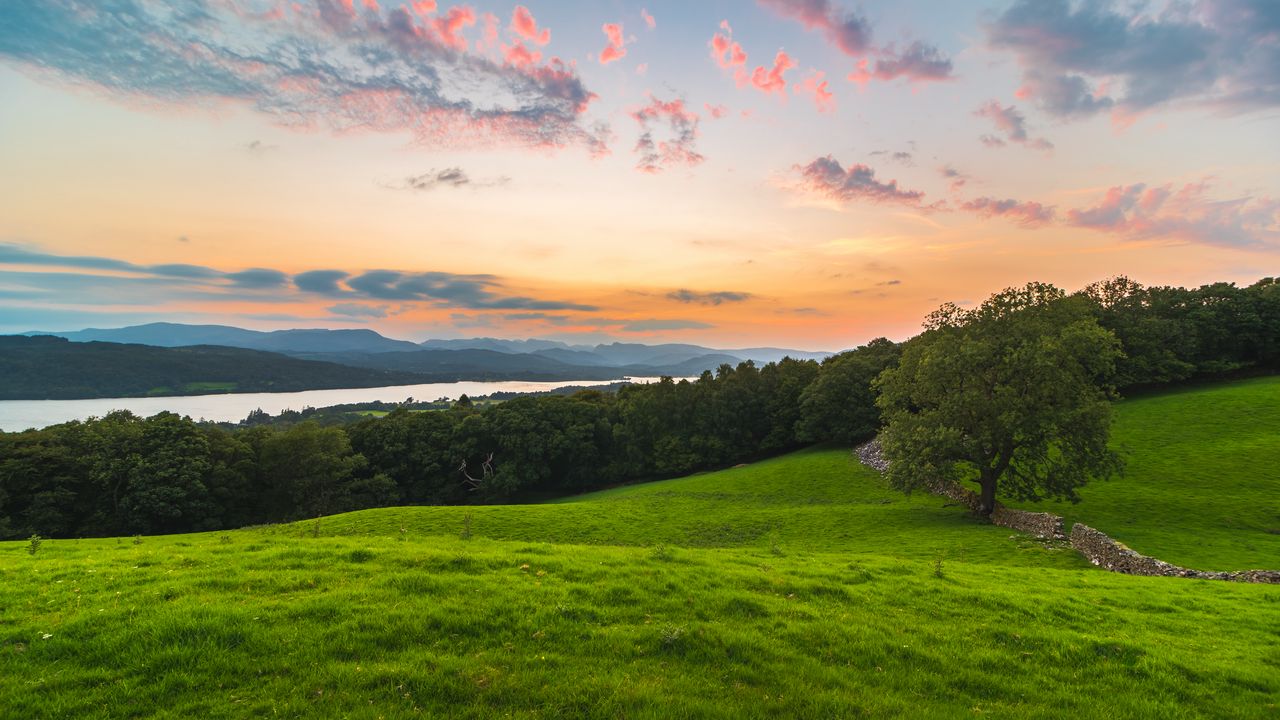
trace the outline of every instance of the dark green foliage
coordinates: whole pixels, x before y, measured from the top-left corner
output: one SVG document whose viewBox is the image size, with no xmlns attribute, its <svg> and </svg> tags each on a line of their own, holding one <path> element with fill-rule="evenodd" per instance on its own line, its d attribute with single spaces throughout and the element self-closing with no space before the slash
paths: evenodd
<svg viewBox="0 0 1280 720">
<path fill-rule="evenodd" d="M 901 346 L 884 338 L 878 338 L 859 348 L 835 355 L 823 361 L 819 374 L 805 389 L 801 397 L 801 415 L 797 432 L 803 440 L 855 443 L 873 437 L 882 423 L 871 384 L 880 373 L 896 364 L 901 353 Z"/>
<path fill-rule="evenodd" d="M 909 491 L 943 480 L 975 479 L 981 490 L 983 515 L 993 511 L 997 492 L 1019 499 L 1060 498 L 1076 500 L 1075 490 L 1093 477 L 1105 477 L 1118 471 L 1119 459 L 1107 446 L 1111 416 L 1109 383 L 1119 351 L 1114 335 L 1098 325 L 1087 302 L 1048 285 L 1032 284 L 997 294 L 972 311 L 946 304 L 926 320 L 926 332 L 906 343 L 898 367 L 882 374 L 876 382 L 886 425 L 880 439 L 891 464 L 887 474 L 891 485 Z"/>
<path fill-rule="evenodd" d="M 1275 278 L 1265 278 L 1244 289 L 1229 283 L 1216 283 L 1193 289 L 1170 287 L 1146 287 L 1122 276 L 1089 285 L 1080 294 L 1090 301 L 1101 325 L 1113 331 L 1121 342 L 1124 354 L 1117 364 L 1116 384 L 1120 388 L 1168 384 L 1199 376 L 1213 376 L 1248 369 L 1274 370 L 1280 368 L 1280 285 Z"/>
</svg>

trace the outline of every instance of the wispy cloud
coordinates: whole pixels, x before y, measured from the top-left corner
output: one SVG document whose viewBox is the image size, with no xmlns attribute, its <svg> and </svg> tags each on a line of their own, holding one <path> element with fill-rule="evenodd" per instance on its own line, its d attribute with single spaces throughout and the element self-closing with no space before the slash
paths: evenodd
<svg viewBox="0 0 1280 720">
<path fill-rule="evenodd" d="M 1071 226 L 1118 234 L 1137 239 L 1164 238 L 1229 247 L 1255 246 L 1280 243 L 1280 199 L 1243 197 L 1219 201 L 1208 196 L 1209 184 L 1204 181 L 1176 187 L 1172 184 L 1150 186 L 1141 183 L 1110 188 L 1095 206 L 1067 211 L 1067 221 Z"/>
<path fill-rule="evenodd" d="M 544 147 L 577 144 L 600 150 L 601 134 L 583 124 L 582 116 L 593 97 L 571 66 L 554 58 L 542 65 L 515 67 L 470 51 L 464 31 L 475 23 L 474 11 L 462 5 L 438 13 L 433 1 L 406 7 L 321 0 L 316 6 L 282 5 L 266 13 L 251 13 L 232 3 L 179 0 L 168 3 L 122 0 L 88 3 L 75 0 L 50 0 L 7 7 L 0 37 L 0 58 L 106 91 L 126 103 L 138 98 L 196 107 L 220 100 L 243 104 L 287 126 L 405 132 L 430 145 L 514 144 Z M 535 28 L 535 41 L 545 36 Z"/>
<path fill-rule="evenodd" d="M 677 98 L 667 102 L 651 96 L 648 104 L 631 112 L 631 117 L 640 125 L 641 133 L 633 150 L 639 155 L 636 168 L 647 173 L 657 173 L 671 166 L 696 166 L 705 159 L 696 149 L 696 142 L 699 135 L 699 116 L 685 106 L 683 99 Z M 655 139 L 656 126 L 665 124 L 668 132 L 665 139 Z"/>
<path fill-rule="evenodd" d="M 1230 0 L 1168 4 L 1097 2 L 1072 3 L 1067 0 L 1016 0 L 986 27 L 989 46 L 1014 53 L 1024 72 L 1019 96 L 1035 100 L 1043 110 L 1060 117 L 1085 116 L 1114 108 L 1133 113 L 1178 100 L 1239 110 L 1280 105 L 1280 4 L 1264 0 Z"/>
<path fill-rule="evenodd" d="M 734 303 L 746 301 L 752 297 L 752 293 L 731 291 L 699 292 L 687 289 L 680 289 L 666 294 L 667 299 L 686 304 L 694 304 L 716 306 L 726 303 Z"/>
<path fill-rule="evenodd" d="M 1055 145 L 1043 138 L 1031 138 L 1028 133 L 1024 115 L 1014 106 L 1002 106 L 997 100 L 988 100 L 973 113 L 977 116 L 989 119 L 1003 136 L 985 135 L 981 138 L 982 142 L 991 147 L 1001 147 L 1010 142 L 1016 143 L 1032 149 L 1051 150 Z"/>
<path fill-rule="evenodd" d="M 505 176 L 485 179 L 473 179 L 466 171 L 459 167 L 450 167 L 443 169 L 433 169 L 423 174 L 406 177 L 402 182 L 392 186 L 393 188 L 417 191 L 429 191 L 441 188 L 457 188 L 470 187 L 477 188 L 501 186 L 510 182 L 510 178 Z"/>
<path fill-rule="evenodd" d="M 986 197 L 982 197 L 960 203 L 960 209 L 986 218 L 995 217 L 1008 217 L 1024 227 L 1040 227 L 1053 221 L 1056 213 L 1055 208 L 1032 201 L 1020 201 L 1013 199 L 998 199 Z"/>
<path fill-rule="evenodd" d="M 896 180 L 881 181 L 876 178 L 876 171 L 867 165 L 855 164 L 846 169 L 831 155 L 815 159 L 806 165 L 793 167 L 801 176 L 802 188 L 823 197 L 843 202 L 862 201 L 876 203 L 896 203 L 921 208 L 925 196 L 923 192 L 900 188 Z"/>
</svg>

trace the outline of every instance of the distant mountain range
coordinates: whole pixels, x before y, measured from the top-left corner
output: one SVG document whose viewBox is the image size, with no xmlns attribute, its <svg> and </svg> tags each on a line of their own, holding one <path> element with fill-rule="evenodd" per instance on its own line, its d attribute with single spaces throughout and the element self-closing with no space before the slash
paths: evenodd
<svg viewBox="0 0 1280 720">
<path fill-rule="evenodd" d="M 575 345 L 549 340 L 509 340 L 490 338 L 412 342 L 387 338 L 371 330 L 300 329 L 263 332 L 227 326 L 155 323 L 115 329 L 91 329 L 57 333 L 29 332 L 22 336 L 0 337 L 0 399 L 79 398 L 146 395 L 299 390 L 477 380 L 607 380 L 625 377 L 695 376 L 724 364 L 735 365 L 749 359 L 760 365 L 787 357 L 823 360 L 829 353 L 769 348 L 722 350 L 687 344 L 648 345 L 629 343 Z M 245 371 L 236 373 L 237 362 Z"/>
<path fill-rule="evenodd" d="M 720 362 L 737 363 L 748 359 L 761 364 L 786 358 L 821 360 L 832 353 L 765 347 L 734 349 L 718 349 L 689 344 L 648 345 L 633 343 L 578 345 L 543 339 L 513 340 L 490 338 L 430 340 L 419 343 L 387 338 L 372 330 L 293 329 L 264 332 L 219 325 L 192 325 L 172 323 L 153 323 L 114 329 L 89 329 L 66 332 L 29 331 L 24 335 L 53 335 L 77 342 L 95 341 L 173 347 L 196 345 L 216 345 L 274 352 L 298 356 L 331 353 L 373 354 L 430 350 L 484 350 L 511 355 L 534 355 L 581 367 L 622 367 L 634 365 L 656 367 L 678 365 L 699 357 L 717 356 Z"/>
<path fill-rule="evenodd" d="M 104 398 L 211 394 L 238 392 L 286 392 L 307 390 L 390 386 L 430 382 L 421 375 L 407 372 L 354 367 L 295 358 L 275 353 L 220 346 L 190 346 L 166 348 L 143 345 L 97 342 L 70 342 L 62 338 L 43 336 L 0 336 L 0 400 Z"/>
</svg>

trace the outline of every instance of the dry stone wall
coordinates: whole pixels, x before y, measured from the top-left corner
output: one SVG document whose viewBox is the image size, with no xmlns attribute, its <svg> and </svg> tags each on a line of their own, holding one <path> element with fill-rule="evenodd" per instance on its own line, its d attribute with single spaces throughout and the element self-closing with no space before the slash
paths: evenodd
<svg viewBox="0 0 1280 720">
<path fill-rule="evenodd" d="M 1257 583 L 1280 584 L 1280 571 L 1254 570 L 1227 572 L 1199 571 L 1181 567 L 1136 552 L 1096 529 L 1077 523 L 1072 527 L 1069 539 L 1073 548 L 1093 564 L 1111 571 L 1134 575 L 1180 577 Z M 1066 540 L 1063 517 L 1047 513 L 1035 513 L 1007 508 L 998 503 L 990 518 L 993 524 L 1021 531 L 1043 539 Z M 931 493 L 947 498 L 976 513 L 981 502 L 977 494 L 955 483 L 940 482 L 928 488 Z M 878 441 L 873 440 L 855 448 L 854 453 L 864 464 L 883 473 L 888 469 L 889 463 Z"/>
<path fill-rule="evenodd" d="M 1072 528 L 1070 538 L 1073 548 L 1095 565 L 1116 572 L 1134 575 L 1180 577 L 1275 584 L 1280 584 L 1280 572 L 1260 570 L 1225 572 L 1199 571 L 1178 566 L 1138 553 L 1100 531 L 1077 522 Z"/>
</svg>

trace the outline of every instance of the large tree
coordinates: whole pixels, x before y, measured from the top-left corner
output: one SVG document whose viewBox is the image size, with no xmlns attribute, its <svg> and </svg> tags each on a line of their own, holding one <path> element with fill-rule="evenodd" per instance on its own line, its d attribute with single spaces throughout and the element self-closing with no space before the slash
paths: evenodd
<svg viewBox="0 0 1280 720">
<path fill-rule="evenodd" d="M 973 480 L 980 486 L 981 514 L 991 514 L 998 494 L 1030 501 L 1048 497 L 1077 500 L 1076 489 L 1092 478 L 1112 475 L 1120 469 L 1119 458 L 1107 446 L 1111 417 L 1109 384 L 1120 351 L 1113 333 L 1099 326 L 1085 298 L 1068 296 L 1050 285 L 1034 283 L 1021 288 L 1005 290 L 970 311 L 948 303 L 926 318 L 925 332 L 905 344 L 898 367 L 884 372 L 877 380 L 878 400 L 886 425 L 880 438 L 890 463 L 888 478 L 893 486 L 908 491 L 942 481 Z"/>
</svg>

